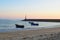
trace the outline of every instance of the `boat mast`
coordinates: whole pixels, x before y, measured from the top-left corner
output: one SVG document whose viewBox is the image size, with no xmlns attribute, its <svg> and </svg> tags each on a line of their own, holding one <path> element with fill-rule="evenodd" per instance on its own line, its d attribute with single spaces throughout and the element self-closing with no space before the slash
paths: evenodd
<svg viewBox="0 0 60 40">
<path fill-rule="evenodd" d="M 25 16 L 25 21 L 27 18 L 26 17 L 26 13 Z"/>
<path fill-rule="evenodd" d="M 26 19 L 26 14 L 25 16 L 25 21 Z"/>
<path fill-rule="evenodd" d="M 25 12 L 25 22 L 27 18 L 26 11 Z M 25 10 L 25 8 L 23 9 Z"/>
</svg>

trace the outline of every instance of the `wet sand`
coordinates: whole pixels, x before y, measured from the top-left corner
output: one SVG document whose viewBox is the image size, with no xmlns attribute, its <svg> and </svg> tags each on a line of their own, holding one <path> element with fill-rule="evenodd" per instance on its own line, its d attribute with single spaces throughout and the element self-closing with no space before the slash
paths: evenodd
<svg viewBox="0 0 60 40">
<path fill-rule="evenodd" d="M 1 31 L 0 36 L 0 40 L 60 40 L 60 27 L 55 27 L 57 28 L 47 28 L 43 29 L 31 30 L 22 30 L 18 31 L 6 32 L 2 33 Z"/>
</svg>

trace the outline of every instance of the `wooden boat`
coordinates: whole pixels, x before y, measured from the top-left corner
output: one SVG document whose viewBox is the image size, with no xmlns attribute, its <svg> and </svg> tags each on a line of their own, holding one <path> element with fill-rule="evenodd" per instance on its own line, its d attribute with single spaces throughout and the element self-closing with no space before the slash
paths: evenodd
<svg viewBox="0 0 60 40">
<path fill-rule="evenodd" d="M 21 25 L 15 24 L 16 26 L 16 28 L 24 28 L 24 25 Z"/>
<path fill-rule="evenodd" d="M 38 26 L 39 24 L 38 23 L 30 22 L 29 23 L 33 26 Z"/>
<path fill-rule="evenodd" d="M 35 23 L 31 23 L 31 25 L 38 26 L 40 24 Z"/>
</svg>

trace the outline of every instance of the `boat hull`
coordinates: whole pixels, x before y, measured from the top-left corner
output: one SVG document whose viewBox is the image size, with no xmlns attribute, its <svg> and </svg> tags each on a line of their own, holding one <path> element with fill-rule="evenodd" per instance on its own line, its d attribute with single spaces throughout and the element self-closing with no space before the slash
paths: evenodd
<svg viewBox="0 0 60 40">
<path fill-rule="evenodd" d="M 34 26 L 38 26 L 40 24 L 33 24 L 33 23 L 30 25 Z"/>
<path fill-rule="evenodd" d="M 15 24 L 16 26 L 16 28 L 24 28 L 24 25 L 21 25 Z"/>
</svg>

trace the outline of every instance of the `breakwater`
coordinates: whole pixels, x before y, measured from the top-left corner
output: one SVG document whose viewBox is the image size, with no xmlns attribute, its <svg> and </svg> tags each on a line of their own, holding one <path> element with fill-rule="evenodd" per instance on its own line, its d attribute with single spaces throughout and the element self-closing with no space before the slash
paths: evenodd
<svg viewBox="0 0 60 40">
<path fill-rule="evenodd" d="M 60 22 L 60 19 L 25 19 L 21 21 L 38 21 L 49 22 Z"/>
</svg>

